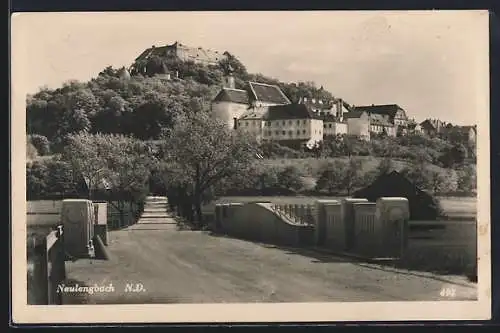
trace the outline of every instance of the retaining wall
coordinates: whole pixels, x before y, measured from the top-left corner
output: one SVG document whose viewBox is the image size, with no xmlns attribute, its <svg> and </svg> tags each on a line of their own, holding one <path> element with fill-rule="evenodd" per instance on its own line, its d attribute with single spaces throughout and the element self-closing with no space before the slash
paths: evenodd
<svg viewBox="0 0 500 333">
<path fill-rule="evenodd" d="M 250 203 L 246 204 L 236 203 L 229 203 L 225 204 L 216 204 L 215 222 L 211 225 L 215 231 L 237 237 L 280 245 L 295 246 L 312 245 L 314 237 L 314 227 L 311 225 L 304 225 L 296 224 L 280 215 L 272 209 L 272 205 L 268 203 Z"/>
</svg>

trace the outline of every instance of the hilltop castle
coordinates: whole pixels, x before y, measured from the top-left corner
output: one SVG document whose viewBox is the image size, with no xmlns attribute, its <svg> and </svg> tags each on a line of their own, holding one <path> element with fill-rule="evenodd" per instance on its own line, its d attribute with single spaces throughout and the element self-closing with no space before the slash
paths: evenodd
<svg viewBox="0 0 500 333">
<path fill-rule="evenodd" d="M 176 58 L 182 61 L 192 61 L 196 63 L 207 65 L 217 65 L 219 61 L 225 58 L 227 53 L 223 53 L 216 51 L 199 47 L 191 47 L 180 43 L 176 41 L 175 43 L 168 45 L 158 47 L 154 45 L 146 50 L 138 56 L 135 60 L 137 62 L 146 60 L 154 56 L 172 58 Z"/>
</svg>

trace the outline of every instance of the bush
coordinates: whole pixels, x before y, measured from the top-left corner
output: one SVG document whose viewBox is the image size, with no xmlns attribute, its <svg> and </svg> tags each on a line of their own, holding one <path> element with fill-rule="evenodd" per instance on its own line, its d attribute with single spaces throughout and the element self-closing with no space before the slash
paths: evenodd
<svg viewBox="0 0 500 333">
<path fill-rule="evenodd" d="M 476 171 L 475 167 L 471 166 L 466 166 L 457 171 L 457 190 L 461 192 L 471 192 L 477 188 L 477 180 Z"/>
<path fill-rule="evenodd" d="M 27 160 L 33 160 L 37 158 L 38 154 L 38 152 L 36 148 L 32 143 L 28 141 L 27 143 L 26 152 L 26 156 Z"/>
<path fill-rule="evenodd" d="M 332 163 L 329 163 L 321 168 L 320 172 L 316 185 L 316 191 L 326 191 L 329 195 L 338 194 L 343 190 L 343 186 L 342 182 L 344 178 L 347 165 L 345 164 L 347 163 L 337 160 Z"/>
<path fill-rule="evenodd" d="M 27 164 L 26 174 L 27 186 L 27 196 L 28 200 L 50 197 L 59 197 L 64 198 L 65 194 L 75 195 L 77 188 L 77 182 L 73 176 L 73 173 L 71 167 L 68 163 L 57 158 L 48 159 L 49 160 L 36 161 Z"/>
<path fill-rule="evenodd" d="M 28 136 L 28 138 L 29 142 L 35 147 L 38 152 L 39 155 L 44 156 L 49 154 L 50 152 L 50 145 L 49 141 L 46 136 L 36 134 L 32 134 Z"/>
<path fill-rule="evenodd" d="M 277 174 L 277 185 L 285 189 L 291 190 L 296 192 L 303 188 L 303 184 L 302 180 L 301 175 L 297 167 L 293 166 L 287 166 L 281 171 Z"/>
<path fill-rule="evenodd" d="M 48 170 L 45 164 L 39 161 L 35 161 L 35 162 L 27 164 L 26 173 L 26 192 L 27 200 L 31 200 L 42 196 L 47 193 L 47 182 L 49 178 L 48 175 Z"/>
</svg>

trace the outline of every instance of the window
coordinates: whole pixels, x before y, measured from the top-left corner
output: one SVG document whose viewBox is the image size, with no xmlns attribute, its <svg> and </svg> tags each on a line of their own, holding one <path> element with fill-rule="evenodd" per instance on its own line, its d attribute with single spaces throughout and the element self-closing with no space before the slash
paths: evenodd
<svg viewBox="0 0 500 333">
<path fill-rule="evenodd" d="M 320 136 L 322 133 L 320 129 L 319 134 Z"/>
<path fill-rule="evenodd" d="M 326 128 L 327 126 L 327 124 L 324 124 L 323 127 Z"/>
<path fill-rule="evenodd" d="M 306 124 L 306 120 L 303 120 L 303 124 Z"/>
<path fill-rule="evenodd" d="M 276 135 L 279 135 L 279 131 L 277 129 L 275 132 Z"/>
<path fill-rule="evenodd" d="M 286 135 L 286 131 L 282 131 L 282 135 Z"/>
<path fill-rule="evenodd" d="M 290 119 L 289 121 L 289 125 L 292 125 L 292 121 Z"/>
<path fill-rule="evenodd" d="M 300 135 L 300 130 L 297 130 L 297 135 Z"/>
<path fill-rule="evenodd" d="M 296 124 L 297 122 L 297 125 L 300 125 L 300 120 L 297 120 Z"/>
<path fill-rule="evenodd" d="M 245 121 L 245 126 L 248 127 L 248 122 Z"/>
<path fill-rule="evenodd" d="M 289 136 L 293 136 L 293 131 L 289 130 L 291 131 L 288 132 Z"/>
<path fill-rule="evenodd" d="M 332 128 L 332 124 L 329 124 L 329 128 Z"/>
<path fill-rule="evenodd" d="M 303 130 L 303 134 L 306 134 L 306 130 Z"/>
<path fill-rule="evenodd" d="M 286 121 L 282 121 L 282 125 L 285 126 L 286 125 Z"/>
</svg>

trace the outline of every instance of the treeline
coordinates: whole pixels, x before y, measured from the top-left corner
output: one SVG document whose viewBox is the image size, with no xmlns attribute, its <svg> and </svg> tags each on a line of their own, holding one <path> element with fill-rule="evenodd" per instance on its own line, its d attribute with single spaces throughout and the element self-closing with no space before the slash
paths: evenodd
<svg viewBox="0 0 500 333">
<path fill-rule="evenodd" d="M 58 195 L 62 197 L 84 197 L 94 200 L 105 200 L 115 207 L 123 220 L 129 202 L 142 203 L 151 190 L 163 190 L 169 199 L 169 203 L 185 217 L 202 225 L 203 221 L 201 210 L 203 203 L 212 200 L 214 195 L 227 178 L 237 175 L 243 175 L 252 164 L 259 152 L 255 141 L 244 132 L 228 130 L 224 123 L 212 118 L 206 110 L 195 113 L 188 113 L 176 116 L 171 129 L 163 131 L 156 143 L 151 143 L 121 134 L 91 133 L 85 130 L 67 135 L 60 153 L 47 159 L 38 159 L 27 163 L 27 200 L 45 199 Z"/>
<path fill-rule="evenodd" d="M 465 164 L 476 164 L 475 148 L 459 142 L 454 143 L 437 138 L 430 138 L 419 135 L 410 135 L 398 137 L 374 137 L 369 141 L 363 140 L 353 136 L 343 135 L 336 136 L 326 136 L 324 140 L 311 149 L 296 149 L 273 142 L 263 144 L 262 148 L 265 158 L 305 158 L 312 157 L 321 158 L 351 156 L 370 156 L 403 160 L 414 162 L 424 161 L 445 168 L 461 167 Z"/>
<path fill-rule="evenodd" d="M 247 170 L 244 175 L 236 175 L 229 178 L 217 188 L 216 195 L 227 196 L 250 195 L 258 196 L 263 195 L 294 195 L 298 194 L 313 195 L 350 196 L 357 190 L 369 185 L 379 176 L 394 171 L 398 171 L 420 188 L 433 195 L 463 195 L 470 196 L 477 187 L 476 172 L 474 166 L 466 166 L 459 170 L 440 169 L 433 165 L 423 161 L 403 167 L 397 167 L 395 161 L 388 157 L 380 159 L 376 166 L 368 169 L 364 163 L 372 163 L 360 157 L 353 156 L 345 159 L 325 159 L 314 173 L 310 173 L 310 168 L 297 165 L 270 166 L 257 164 Z"/>
<path fill-rule="evenodd" d="M 87 82 L 70 81 L 55 89 L 43 88 L 35 94 L 27 96 L 27 114 L 26 131 L 35 139 L 32 143 L 40 155 L 56 152 L 61 152 L 66 136 L 83 131 L 91 133 L 104 133 L 130 135 L 143 140 L 158 139 L 163 129 L 172 128 L 176 116 L 208 109 L 211 101 L 221 86 L 228 65 L 235 69 L 236 86 L 241 88 L 249 80 L 278 84 L 292 101 L 297 101 L 300 96 L 331 97 L 330 93 L 320 88 L 316 88 L 313 83 L 284 83 L 260 74 L 249 74 L 244 66 L 231 54 L 226 63 L 222 63 L 218 66 L 209 66 L 176 60 L 153 57 L 144 64 L 135 67 L 147 66 L 147 73 L 134 72 L 131 77 L 121 75 L 122 70 L 107 67 L 94 78 Z M 179 79 L 172 76 L 172 80 L 166 80 L 158 75 L 166 71 L 178 73 Z"/>
</svg>

